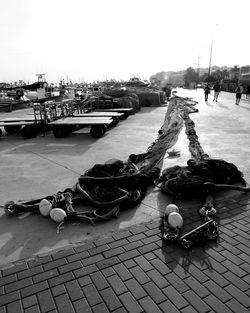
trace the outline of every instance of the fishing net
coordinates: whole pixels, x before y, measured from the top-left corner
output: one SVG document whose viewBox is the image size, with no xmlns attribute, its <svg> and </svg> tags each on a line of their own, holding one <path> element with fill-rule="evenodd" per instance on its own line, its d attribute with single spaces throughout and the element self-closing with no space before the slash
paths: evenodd
<svg viewBox="0 0 250 313">
<path fill-rule="evenodd" d="M 161 175 L 155 183 L 163 192 L 173 196 L 174 199 L 181 195 L 194 198 L 202 196 L 206 196 L 206 202 L 199 212 L 205 218 L 205 222 L 191 231 L 180 237 L 180 228 L 171 228 L 166 219 L 162 218 L 163 232 L 162 236 L 165 241 L 170 242 L 177 242 L 187 249 L 197 246 L 202 246 L 209 241 L 217 241 L 219 234 L 218 227 L 218 223 L 210 217 L 216 213 L 216 211 L 212 203 L 212 198 L 211 193 L 217 190 L 228 189 L 232 189 L 244 191 L 249 191 L 250 189 L 243 177 L 243 173 L 233 164 L 221 159 L 211 159 L 204 151 L 199 141 L 198 136 L 195 130 L 195 124 L 188 115 L 197 111 L 194 107 L 195 102 L 188 98 L 175 97 L 175 105 L 179 110 L 179 114 L 184 122 L 185 128 L 185 132 L 189 141 L 189 150 L 191 155 L 191 159 L 187 161 L 187 166 L 180 166 L 176 165 L 163 170 Z M 237 183 L 241 183 L 243 186 L 236 186 Z M 175 110 L 173 114 L 177 114 Z M 169 119 L 169 115 L 165 118 Z"/>
<path fill-rule="evenodd" d="M 137 154 L 131 154 L 126 162 L 119 160 L 109 160 L 103 164 L 96 164 L 81 175 L 76 183 L 73 187 L 44 198 L 50 202 L 53 208 L 62 208 L 67 214 L 66 220 L 76 220 L 94 223 L 100 221 L 105 221 L 113 217 L 118 215 L 119 211 L 134 207 L 140 203 L 145 196 L 148 186 L 152 185 L 155 180 L 159 178 L 163 159 L 167 150 L 174 145 L 183 126 L 183 120 L 177 112 L 175 115 L 173 107 L 173 112 L 168 110 L 166 115 L 171 113 L 170 117 L 165 117 L 163 124 L 158 133 L 158 137 L 148 148 L 145 153 Z M 16 215 L 33 211 L 39 212 L 39 204 L 42 199 L 20 203 L 15 203 L 12 201 L 7 202 L 4 209 L 7 215 Z M 74 208 L 78 204 L 91 206 L 89 210 L 80 211 Z"/>
</svg>

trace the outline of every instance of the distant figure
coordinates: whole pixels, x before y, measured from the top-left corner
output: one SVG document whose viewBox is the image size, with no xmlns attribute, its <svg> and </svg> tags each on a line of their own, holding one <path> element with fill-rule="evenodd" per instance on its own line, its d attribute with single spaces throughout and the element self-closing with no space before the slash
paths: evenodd
<svg viewBox="0 0 250 313">
<path fill-rule="evenodd" d="M 236 93 L 236 103 L 234 104 L 239 105 L 241 98 L 243 91 L 244 93 L 244 89 L 242 85 L 242 84 L 239 83 L 235 91 Z"/>
<path fill-rule="evenodd" d="M 217 103 L 219 92 L 220 94 L 221 87 L 219 83 L 217 81 L 214 86 L 214 97 L 213 101 L 216 101 Z"/>
<path fill-rule="evenodd" d="M 248 85 L 246 89 L 246 99 L 249 99 L 250 97 L 250 85 Z"/>
<path fill-rule="evenodd" d="M 204 88 L 205 99 L 206 103 L 208 100 L 208 95 L 210 92 L 210 87 L 207 83 Z"/>
</svg>

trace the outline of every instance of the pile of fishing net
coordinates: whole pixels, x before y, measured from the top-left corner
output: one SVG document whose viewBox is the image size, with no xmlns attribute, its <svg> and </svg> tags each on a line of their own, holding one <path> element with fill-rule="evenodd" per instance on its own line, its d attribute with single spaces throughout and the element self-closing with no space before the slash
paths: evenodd
<svg viewBox="0 0 250 313">
<path fill-rule="evenodd" d="M 192 197 L 194 198 L 206 195 L 207 193 L 212 191 L 215 184 L 234 185 L 232 184 L 241 183 L 246 186 L 245 180 L 243 179 L 243 175 L 234 164 L 226 162 L 225 160 L 206 158 L 206 154 L 204 159 L 198 161 L 191 159 L 187 161 L 187 166 L 177 166 L 179 165 L 164 169 L 161 176 L 158 181 L 163 191 L 171 195 L 180 195 Z"/>
<path fill-rule="evenodd" d="M 183 122 L 180 116 L 173 109 L 173 112 L 167 111 L 163 124 L 158 132 L 157 138 L 148 148 L 145 153 L 137 154 L 131 154 L 126 162 L 119 160 L 109 160 L 103 164 L 96 164 L 79 177 L 77 183 L 72 187 L 40 199 L 18 203 L 10 201 L 5 204 L 5 213 L 9 215 L 18 215 L 27 212 L 39 212 L 45 216 L 50 216 L 55 222 L 63 222 L 67 220 L 76 220 L 94 223 L 100 221 L 106 221 L 118 215 L 119 211 L 134 207 L 140 203 L 145 196 L 148 187 L 153 184 L 155 180 L 159 178 L 163 159 L 167 150 L 173 146 L 178 140 L 178 136 L 183 126 Z M 78 205 L 83 206 L 83 209 L 75 209 Z"/>
<path fill-rule="evenodd" d="M 55 208 L 63 210 L 66 214 L 62 214 L 62 218 L 58 217 L 55 221 L 60 222 L 67 220 L 76 220 L 85 221 L 93 223 L 100 221 L 106 220 L 118 215 L 119 211 L 131 208 L 137 205 L 141 202 L 145 195 L 147 187 L 152 184 L 155 179 L 159 177 L 160 172 L 160 168 L 153 168 L 146 171 L 139 171 L 137 167 L 130 161 L 126 162 L 112 159 L 103 164 L 97 164 L 80 176 L 76 185 L 54 195 L 32 201 L 21 203 L 15 203 L 12 201 L 5 203 L 5 213 L 9 215 L 18 215 L 24 212 L 40 212 L 42 215 L 47 216 L 52 213 Z M 84 205 L 94 207 L 91 210 L 77 211 L 72 207 L 78 203 Z"/>
<path fill-rule="evenodd" d="M 178 243 L 188 249 L 194 246 L 201 246 L 210 241 L 217 241 L 219 235 L 218 228 L 218 224 L 212 217 L 216 214 L 216 210 L 213 204 L 213 192 L 221 190 L 229 190 L 229 189 L 249 192 L 250 188 L 243 176 L 243 173 L 233 164 L 220 159 L 209 158 L 209 155 L 204 152 L 195 129 L 195 124 L 188 115 L 197 111 L 194 108 L 195 102 L 188 98 L 175 97 L 173 106 L 178 109 L 171 114 L 179 114 L 184 122 L 185 128 L 185 132 L 189 141 L 189 149 L 192 159 L 187 161 L 187 166 L 181 166 L 177 165 L 164 169 L 160 177 L 155 181 L 155 185 L 163 192 L 173 197 L 173 203 L 167 206 L 162 220 L 162 236 L 165 241 Z M 183 220 L 178 208 L 174 203 L 178 196 L 197 198 L 201 196 L 205 198 L 205 203 L 199 211 L 200 215 L 204 218 L 205 222 L 182 236 L 181 229 L 183 225 Z"/>
<path fill-rule="evenodd" d="M 136 112 L 140 110 L 140 108 L 139 97 L 135 94 L 128 94 L 124 96 L 119 98 L 115 99 L 117 102 L 117 108 L 133 108 L 135 113 Z"/>
</svg>

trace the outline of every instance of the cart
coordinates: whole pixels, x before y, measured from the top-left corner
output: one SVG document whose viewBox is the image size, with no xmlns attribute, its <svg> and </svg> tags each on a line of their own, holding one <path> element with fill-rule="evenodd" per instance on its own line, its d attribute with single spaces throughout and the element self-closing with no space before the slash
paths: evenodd
<svg viewBox="0 0 250 313">
<path fill-rule="evenodd" d="M 112 122 L 109 126 L 109 127 L 113 127 L 117 125 L 119 123 L 120 119 L 123 119 L 124 113 L 114 112 L 103 112 L 101 111 L 99 112 L 94 111 L 89 113 L 84 113 L 74 114 L 73 117 L 108 117 L 112 118 Z"/>
<path fill-rule="evenodd" d="M 56 138 L 61 138 L 66 136 L 70 133 L 80 129 L 84 127 L 90 127 L 90 135 L 94 138 L 98 138 L 102 137 L 107 130 L 108 127 L 113 121 L 111 117 L 104 117 L 100 116 L 94 117 L 82 117 L 73 116 L 69 117 L 63 117 L 54 121 L 48 123 L 50 124 L 53 133 Z"/>
<path fill-rule="evenodd" d="M 123 116 L 122 114 L 121 119 L 125 119 L 130 115 L 134 114 L 134 109 L 132 108 L 110 108 L 108 109 L 96 109 L 92 112 L 107 112 L 111 113 L 112 112 L 123 113 Z"/>
<path fill-rule="evenodd" d="M 45 131 L 45 127 L 46 119 L 45 115 L 42 112 L 41 108 L 34 105 L 33 109 L 29 109 L 21 111 L 15 111 L 10 113 L 6 113 L 2 115 L 2 119 L 0 116 L 0 127 L 3 127 L 7 134 L 12 134 L 16 133 L 20 130 L 23 137 L 28 139 L 37 136 L 39 131 Z M 0 128 L 0 135 L 2 135 L 2 131 Z"/>
</svg>

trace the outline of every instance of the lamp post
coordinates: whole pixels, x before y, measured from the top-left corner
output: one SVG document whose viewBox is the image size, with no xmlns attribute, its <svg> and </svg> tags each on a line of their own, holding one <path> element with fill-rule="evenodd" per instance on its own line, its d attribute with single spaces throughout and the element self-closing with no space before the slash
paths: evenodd
<svg viewBox="0 0 250 313">
<path fill-rule="evenodd" d="M 213 37 L 215 33 L 216 35 L 216 30 L 219 25 L 220 24 L 215 24 L 215 27 L 213 31 L 213 34 L 211 42 L 210 54 L 209 63 L 208 78 L 208 79 L 210 78 L 211 68 L 212 53 L 213 51 Z"/>
<path fill-rule="evenodd" d="M 212 54 L 213 46 L 213 39 L 211 42 L 210 56 L 209 63 L 208 75 L 208 79 L 210 77 L 211 67 Z"/>
<path fill-rule="evenodd" d="M 198 48 L 198 55 L 197 70 L 197 79 L 199 84 L 200 82 L 200 60 L 202 57 L 200 55 L 200 49 L 201 47 L 202 49 L 203 45 L 199 45 Z"/>
</svg>

